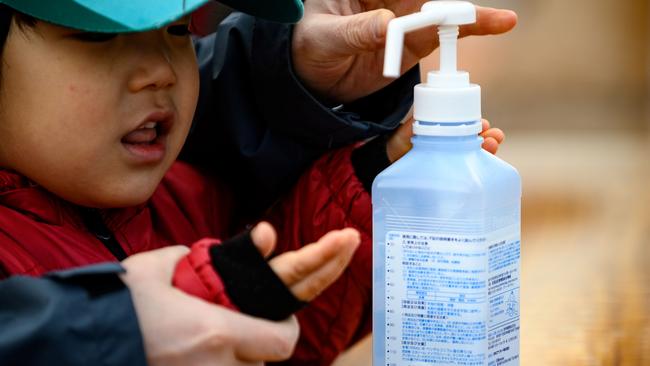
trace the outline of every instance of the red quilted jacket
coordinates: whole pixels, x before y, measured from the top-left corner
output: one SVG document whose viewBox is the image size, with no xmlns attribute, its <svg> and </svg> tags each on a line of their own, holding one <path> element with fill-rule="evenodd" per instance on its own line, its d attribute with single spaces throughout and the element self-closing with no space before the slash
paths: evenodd
<svg viewBox="0 0 650 366">
<path fill-rule="evenodd" d="M 269 220 L 278 232 L 278 253 L 298 248 L 302 245 L 315 241 L 328 231 L 345 227 L 355 227 L 361 232 L 362 242 L 350 265 L 341 277 L 308 306 L 297 314 L 301 327 L 301 336 L 293 358 L 287 363 L 294 365 L 328 365 L 343 350 L 370 331 L 371 307 L 371 226 L 370 197 L 354 174 L 350 159 L 351 147 L 324 156 L 303 176 L 288 196 L 279 202 L 264 219 Z M 53 195 L 16 173 L 0 169 L 0 277 L 17 274 L 38 276 L 46 272 L 107 261 L 115 261 L 115 256 L 86 228 L 79 208 Z M 234 223 L 230 215 L 234 202 L 225 186 L 204 176 L 189 165 L 177 161 L 170 169 L 149 201 L 137 207 L 101 210 L 101 217 L 127 255 L 176 244 L 190 245 L 204 237 L 225 238 L 232 236 Z"/>
</svg>

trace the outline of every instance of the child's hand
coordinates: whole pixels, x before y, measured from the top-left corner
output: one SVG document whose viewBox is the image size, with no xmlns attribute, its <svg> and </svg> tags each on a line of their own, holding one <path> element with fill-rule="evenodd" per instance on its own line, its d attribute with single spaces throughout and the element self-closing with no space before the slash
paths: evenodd
<svg viewBox="0 0 650 366">
<path fill-rule="evenodd" d="M 298 250 L 284 253 L 268 261 L 271 267 L 290 290 L 299 300 L 310 301 L 324 290 L 339 277 L 349 263 L 360 242 L 360 235 L 355 229 L 348 228 L 329 232 L 316 242 L 306 245 Z M 263 222 L 255 227 L 251 233 L 252 240 L 264 257 L 268 257 L 274 249 L 276 241 L 276 232 L 269 223 Z"/>
<path fill-rule="evenodd" d="M 413 135 L 412 129 L 412 125 L 414 121 L 412 117 L 405 123 L 388 139 L 386 148 L 389 159 L 391 163 L 395 162 L 410 150 L 412 146 L 411 139 Z M 495 128 L 490 128 L 490 122 L 484 119 L 482 121 L 482 131 L 479 135 L 485 139 L 482 145 L 483 149 L 493 154 L 496 154 L 500 144 L 505 140 L 505 135 L 502 130 Z"/>
<path fill-rule="evenodd" d="M 479 135 L 485 139 L 482 145 L 482 148 L 491 153 L 496 154 L 500 145 L 505 139 L 505 134 L 501 129 L 497 128 L 490 128 L 490 122 L 484 119 L 482 121 L 482 131 Z"/>
</svg>

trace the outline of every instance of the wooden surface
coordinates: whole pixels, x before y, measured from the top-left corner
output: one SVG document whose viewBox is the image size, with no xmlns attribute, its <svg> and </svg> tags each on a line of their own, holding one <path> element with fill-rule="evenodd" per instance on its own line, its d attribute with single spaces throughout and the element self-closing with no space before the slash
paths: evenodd
<svg viewBox="0 0 650 366">
<path fill-rule="evenodd" d="M 526 366 L 569 365 L 624 365 L 637 366 L 650 365 L 650 150 L 648 142 L 637 135 L 579 134 L 568 135 L 536 133 L 509 134 L 500 156 L 518 168 L 523 178 L 522 235 L 521 364 Z M 335 366 L 371 366 L 370 337 L 340 358 Z"/>
</svg>

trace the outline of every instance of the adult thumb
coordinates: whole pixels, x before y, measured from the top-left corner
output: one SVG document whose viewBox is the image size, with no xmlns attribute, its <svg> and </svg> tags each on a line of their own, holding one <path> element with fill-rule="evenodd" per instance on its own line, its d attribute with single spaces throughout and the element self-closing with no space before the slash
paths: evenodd
<svg viewBox="0 0 650 366">
<path fill-rule="evenodd" d="M 179 260 L 189 253 L 189 248 L 181 245 L 177 245 L 154 250 L 137 254 L 129 257 L 121 262 L 127 272 L 121 277 L 129 283 L 132 280 L 145 278 L 164 283 L 171 283 L 172 277 Z"/>
<path fill-rule="evenodd" d="M 332 47 L 337 47 L 339 52 L 351 55 L 363 52 L 375 51 L 383 48 L 389 21 L 395 17 L 393 13 L 385 8 L 347 16 L 340 16 L 337 22 L 337 32 L 331 44 Z"/>
</svg>

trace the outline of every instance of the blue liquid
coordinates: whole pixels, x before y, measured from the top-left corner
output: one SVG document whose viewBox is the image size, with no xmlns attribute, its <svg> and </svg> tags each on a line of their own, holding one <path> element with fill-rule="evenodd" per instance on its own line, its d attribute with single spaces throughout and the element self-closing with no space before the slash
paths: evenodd
<svg viewBox="0 0 650 366">
<path fill-rule="evenodd" d="M 410 365 L 492 365 L 498 362 L 508 365 L 518 365 L 519 305 L 519 247 L 521 184 L 520 176 L 514 168 L 481 148 L 482 138 L 473 135 L 451 137 L 429 136 L 414 136 L 412 150 L 378 176 L 374 182 L 372 191 L 373 203 L 373 365 L 405 366 Z M 432 237 L 456 237 L 487 238 L 484 243 L 475 244 L 471 249 L 475 255 L 471 263 L 472 268 L 478 268 L 476 286 L 452 291 L 436 287 L 439 283 L 422 290 L 417 277 L 404 278 L 401 273 L 409 270 L 393 258 L 389 264 L 391 282 L 396 279 L 395 270 L 402 276 L 403 283 L 390 285 L 412 289 L 408 298 L 454 309 L 475 306 L 482 318 L 474 322 L 476 330 L 475 340 L 467 341 L 469 334 L 465 334 L 465 340 L 451 341 L 456 337 L 435 327 L 421 327 L 414 334 L 418 336 L 426 334 L 429 340 L 410 343 L 401 338 L 413 323 L 392 324 L 387 331 L 386 296 L 386 234 L 399 232 L 428 234 Z M 509 324 L 511 342 L 499 350 L 490 329 L 505 323 Z M 494 275 L 500 267 L 508 267 L 512 273 L 512 283 L 498 288 L 490 283 L 498 281 Z M 499 253 L 491 241 L 492 233 L 509 232 L 508 247 Z M 393 296 L 390 317 L 401 317 L 400 310 L 395 313 L 394 305 L 402 302 L 403 298 Z M 488 290 L 505 290 L 501 298 L 488 297 Z M 446 262 L 450 257 L 432 255 L 425 256 Z M 465 352 L 465 358 L 454 356 L 454 352 Z M 508 254 L 510 259 L 501 266 L 496 261 L 504 261 Z M 445 338 L 440 342 L 434 341 L 436 336 Z M 434 314 L 433 309 L 421 314 Z M 412 265 L 410 270 L 419 268 Z"/>
</svg>

